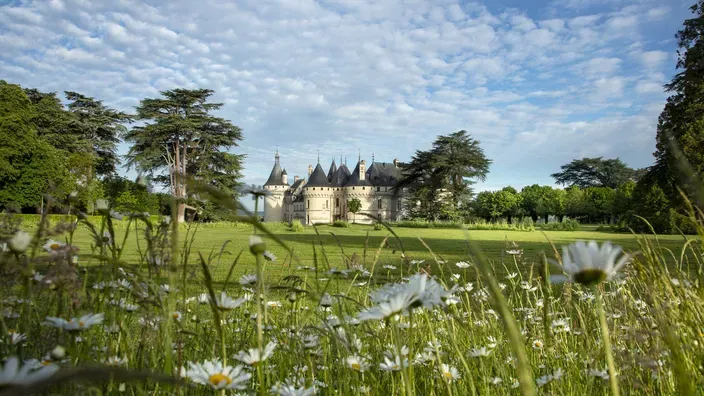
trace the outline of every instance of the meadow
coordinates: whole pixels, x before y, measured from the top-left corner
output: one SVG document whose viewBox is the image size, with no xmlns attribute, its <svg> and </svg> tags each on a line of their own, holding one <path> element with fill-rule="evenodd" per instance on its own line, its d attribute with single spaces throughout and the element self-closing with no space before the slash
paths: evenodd
<svg viewBox="0 0 704 396">
<path fill-rule="evenodd" d="M 0 355 L 6 357 L 0 376 L 0 395 L 49 391 L 55 394 L 186 395 L 217 394 L 341 395 L 672 394 L 699 394 L 704 386 L 704 315 L 701 284 L 702 240 L 701 236 L 648 236 L 590 231 L 544 232 L 396 228 L 379 230 L 364 225 L 307 227 L 298 233 L 283 225 L 232 226 L 208 224 L 174 227 L 172 223 L 136 218 L 129 226 L 107 215 L 99 222 L 30 227 L 25 235 L 14 230 L 0 259 L 3 275 Z M 602 252 L 573 243 L 578 240 L 599 242 Z M 626 265 L 621 269 L 607 268 L 621 258 Z M 18 236 L 25 237 L 27 245 L 19 252 Z M 581 262 L 576 271 L 568 264 Z M 573 282 L 562 283 L 564 274 Z"/>
</svg>

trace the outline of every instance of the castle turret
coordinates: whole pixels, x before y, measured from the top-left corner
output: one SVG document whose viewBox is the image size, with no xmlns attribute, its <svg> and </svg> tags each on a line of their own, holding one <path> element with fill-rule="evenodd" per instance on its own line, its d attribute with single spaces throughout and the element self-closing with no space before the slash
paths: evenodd
<svg viewBox="0 0 704 396">
<path fill-rule="evenodd" d="M 284 221 L 284 192 L 288 189 L 287 176 L 285 172 L 280 165 L 280 158 L 278 150 L 275 155 L 275 163 L 268 179 L 263 188 L 267 190 L 268 194 L 264 199 L 264 222 L 273 222 Z"/>
</svg>

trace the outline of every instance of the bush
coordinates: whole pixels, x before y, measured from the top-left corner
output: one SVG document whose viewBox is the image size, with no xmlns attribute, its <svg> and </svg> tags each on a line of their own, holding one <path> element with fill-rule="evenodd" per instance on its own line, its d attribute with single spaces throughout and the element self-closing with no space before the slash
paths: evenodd
<svg viewBox="0 0 704 396">
<path fill-rule="evenodd" d="M 393 227 L 418 228 L 433 228 L 456 229 L 465 228 L 469 230 L 501 230 L 524 231 L 534 231 L 535 227 L 531 219 L 527 218 L 525 219 L 516 219 L 513 223 L 509 224 L 507 220 L 503 219 L 495 222 L 489 222 L 482 219 L 464 223 L 460 221 L 438 221 L 432 222 L 424 220 L 405 220 L 387 223 Z"/>
<path fill-rule="evenodd" d="M 380 223 L 375 223 L 374 226 L 374 230 L 379 231 L 384 229 L 384 226 Z"/>
<path fill-rule="evenodd" d="M 300 220 L 296 219 L 294 219 L 290 224 L 289 226 L 291 231 L 296 232 L 300 232 L 304 231 L 304 227 Z"/>
<path fill-rule="evenodd" d="M 557 222 L 544 224 L 539 227 L 543 230 L 552 231 L 580 231 L 581 227 L 580 223 L 574 219 L 566 219 L 562 222 Z"/>
<path fill-rule="evenodd" d="M 343 228 L 347 228 L 351 225 L 347 222 L 342 220 L 335 220 L 332 225 L 334 227 Z"/>
</svg>

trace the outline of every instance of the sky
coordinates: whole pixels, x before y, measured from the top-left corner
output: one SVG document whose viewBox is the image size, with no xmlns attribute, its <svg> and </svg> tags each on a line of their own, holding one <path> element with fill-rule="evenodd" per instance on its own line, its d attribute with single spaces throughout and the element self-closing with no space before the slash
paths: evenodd
<svg viewBox="0 0 704 396">
<path fill-rule="evenodd" d="M 326 170 L 332 158 L 346 157 L 349 166 L 355 166 L 359 154 L 368 161 L 408 161 L 416 150 L 427 150 L 438 135 L 465 130 L 478 140 L 492 164 L 486 181 L 476 185 L 477 190 L 497 190 L 509 184 L 517 188 L 536 183 L 553 185 L 551 174 L 576 157 L 618 157 L 635 169 L 651 165 L 658 116 L 668 96 L 662 86 L 676 73 L 677 45 L 674 35 L 690 15 L 691 0 L 495 0 L 483 2 L 402 0 L 167 0 L 163 1 L 87 0 L 0 1 L 0 79 L 45 91 L 78 91 L 123 111 L 132 112 L 141 99 L 159 97 L 159 92 L 176 88 L 213 88 L 215 101 L 225 103 L 217 114 L 243 129 L 244 140 L 230 151 L 245 155 L 244 183 L 264 184 L 271 170 L 277 148 L 290 177 L 306 175 L 308 165 L 320 161 Z M 120 154 L 129 148 L 121 143 Z"/>
</svg>

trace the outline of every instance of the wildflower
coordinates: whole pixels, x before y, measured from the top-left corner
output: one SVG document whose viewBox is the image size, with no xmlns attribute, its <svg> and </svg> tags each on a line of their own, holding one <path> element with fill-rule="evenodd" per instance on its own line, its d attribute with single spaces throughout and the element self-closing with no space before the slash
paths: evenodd
<svg viewBox="0 0 704 396">
<path fill-rule="evenodd" d="M 271 387 L 271 392 L 275 393 L 281 396 L 309 396 L 315 394 L 315 387 L 307 388 L 303 386 L 297 388 L 295 385 L 289 384 L 279 384 Z"/>
<path fill-rule="evenodd" d="M 128 361 L 127 357 L 123 357 L 121 358 L 116 356 L 112 356 L 108 358 L 103 362 L 107 365 L 115 367 L 124 366 L 126 365 Z"/>
<path fill-rule="evenodd" d="M 16 345 L 21 343 L 27 340 L 27 336 L 26 334 L 18 333 L 12 330 L 9 330 L 8 333 L 12 345 Z"/>
<path fill-rule="evenodd" d="M 180 321 L 182 319 L 182 315 L 179 311 L 175 311 L 172 315 L 172 318 L 177 321 Z"/>
<path fill-rule="evenodd" d="M 469 263 L 464 261 L 460 261 L 455 264 L 458 268 L 463 269 L 469 268 L 472 265 Z"/>
<path fill-rule="evenodd" d="M 243 304 L 246 300 L 242 298 L 234 299 L 228 296 L 225 291 L 222 291 L 220 297 L 216 296 L 215 304 L 217 308 L 223 311 L 229 311 L 239 307 L 239 306 Z"/>
<path fill-rule="evenodd" d="M 95 209 L 100 212 L 108 213 L 109 208 L 108 203 L 108 201 L 104 199 L 96 199 Z"/>
<path fill-rule="evenodd" d="M 520 255 L 524 252 L 520 249 L 510 249 L 512 250 L 507 250 L 506 253 L 510 255 Z"/>
<path fill-rule="evenodd" d="M 404 367 L 408 367 L 408 360 L 404 358 L 397 356 L 393 359 L 391 359 L 385 355 L 384 359 L 384 363 L 380 363 L 380 369 L 384 371 L 400 371 Z"/>
<path fill-rule="evenodd" d="M 518 273 L 516 272 L 511 272 L 513 273 L 509 273 L 506 277 L 508 279 L 513 279 L 518 276 Z"/>
<path fill-rule="evenodd" d="M 564 375 L 564 371 L 560 368 L 559 368 L 552 374 L 548 374 L 544 376 L 537 378 L 536 381 L 537 385 L 542 387 L 543 386 L 553 381 L 558 380 Z"/>
<path fill-rule="evenodd" d="M 321 297 L 319 305 L 323 307 L 328 307 L 332 306 L 333 302 L 332 297 L 327 293 L 326 293 Z"/>
<path fill-rule="evenodd" d="M 532 347 L 535 349 L 542 349 L 544 346 L 544 342 L 538 339 L 534 339 L 532 343 Z"/>
<path fill-rule="evenodd" d="M 355 355 L 351 355 L 345 359 L 347 367 L 354 371 L 363 372 L 369 368 L 369 364 L 366 358 Z"/>
<path fill-rule="evenodd" d="M 107 230 L 106 229 L 103 233 L 102 243 L 103 243 L 108 246 L 112 246 L 113 244 L 113 238 L 111 233 Z"/>
<path fill-rule="evenodd" d="M 265 251 L 263 254 L 264 258 L 268 261 L 274 262 L 275 260 L 276 262 L 276 256 L 272 253 L 268 251 Z"/>
<path fill-rule="evenodd" d="M 279 301 L 268 301 L 267 304 L 268 307 L 273 308 L 279 308 L 283 306 L 283 304 Z"/>
<path fill-rule="evenodd" d="M 54 255 L 60 252 L 66 245 L 64 242 L 54 241 L 56 240 L 49 239 L 43 246 L 42 248 L 48 253 Z"/>
<path fill-rule="evenodd" d="M 58 370 L 58 366 L 52 364 L 36 366 L 36 364 L 24 363 L 21 367 L 19 360 L 15 355 L 6 360 L 0 372 L 0 389 L 7 387 L 5 386 L 25 385 L 48 378 Z"/>
<path fill-rule="evenodd" d="M 570 281 L 588 285 L 599 283 L 606 280 L 611 280 L 618 272 L 632 257 L 630 254 L 622 253 L 622 248 L 612 244 L 608 241 L 602 243 L 600 247 L 596 241 L 591 241 L 587 243 L 582 241 L 578 241 L 563 248 L 562 260 L 563 266 L 563 270 L 567 276 L 556 276 L 551 278 L 556 282 Z"/>
<path fill-rule="evenodd" d="M 474 348 L 470 350 L 470 356 L 475 357 L 485 357 L 490 355 L 491 351 L 491 350 L 486 347 L 483 347 L 479 348 Z"/>
<path fill-rule="evenodd" d="M 503 382 L 503 380 L 499 377 L 492 377 L 489 382 L 494 385 L 497 385 Z"/>
<path fill-rule="evenodd" d="M 607 371 L 598 370 L 594 369 L 587 370 L 589 375 L 592 376 L 600 378 L 604 380 L 609 380 L 609 375 Z"/>
<path fill-rule="evenodd" d="M 551 327 L 554 333 L 566 332 L 570 332 L 571 329 L 569 324 L 567 320 L 563 319 L 552 320 Z"/>
<path fill-rule="evenodd" d="M 262 239 L 262 238 L 256 235 L 251 235 L 249 238 L 249 244 L 251 253 L 256 255 L 265 253 L 266 249 L 265 248 L 265 244 Z"/>
<path fill-rule="evenodd" d="M 51 358 L 55 360 L 60 360 L 64 358 L 66 354 L 66 351 L 64 347 L 60 345 L 57 345 L 50 353 Z"/>
<path fill-rule="evenodd" d="M 239 283 L 243 286 L 251 286 L 257 283 L 257 276 L 255 275 L 244 275 L 240 278 Z"/>
<path fill-rule="evenodd" d="M 201 363 L 188 362 L 188 369 L 182 369 L 182 376 L 190 378 L 193 382 L 212 387 L 214 389 L 234 389 L 243 390 L 247 388 L 246 382 L 251 378 L 251 374 L 245 372 L 243 366 L 239 365 L 235 367 L 224 365 L 220 360 L 214 360 Z"/>
<path fill-rule="evenodd" d="M 242 362 L 251 366 L 255 366 L 269 358 L 273 353 L 273 352 L 277 345 L 270 341 L 263 349 L 260 354 L 259 349 L 255 348 L 250 348 L 247 352 L 241 351 L 233 357 L 236 359 L 242 361 Z"/>
<path fill-rule="evenodd" d="M 448 382 L 452 382 L 457 380 L 460 379 L 460 375 L 458 371 L 455 367 L 450 366 L 446 364 L 442 364 L 440 368 L 440 371 L 443 379 Z"/>
<path fill-rule="evenodd" d="M 82 316 L 79 318 L 73 318 L 68 321 L 62 318 L 52 317 L 47 317 L 45 324 L 71 332 L 81 331 L 103 322 L 104 316 L 103 312 L 98 314 L 89 314 Z"/>
<path fill-rule="evenodd" d="M 32 239 L 30 235 L 26 232 L 22 231 L 18 231 L 18 232 L 14 234 L 12 238 L 6 243 L 9 249 L 16 253 L 22 253 L 27 250 Z"/>
<path fill-rule="evenodd" d="M 396 266 L 390 265 L 384 265 L 383 268 L 389 270 L 396 270 L 397 268 Z"/>
</svg>

